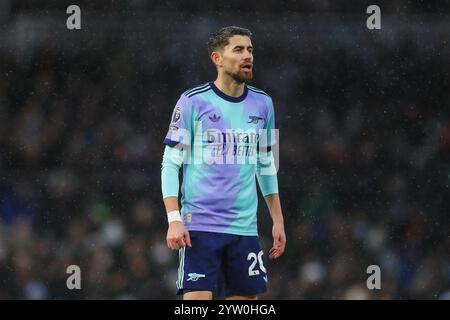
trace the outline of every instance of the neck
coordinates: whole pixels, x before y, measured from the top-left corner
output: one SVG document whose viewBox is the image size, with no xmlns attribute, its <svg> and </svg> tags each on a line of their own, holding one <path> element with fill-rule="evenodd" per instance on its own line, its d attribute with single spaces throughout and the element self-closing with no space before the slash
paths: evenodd
<svg viewBox="0 0 450 320">
<path fill-rule="evenodd" d="M 239 83 L 237 82 L 232 78 L 231 77 L 219 74 L 217 78 L 214 82 L 215 86 L 221 91 L 227 95 L 233 97 L 240 97 L 244 92 L 244 83 Z"/>
</svg>

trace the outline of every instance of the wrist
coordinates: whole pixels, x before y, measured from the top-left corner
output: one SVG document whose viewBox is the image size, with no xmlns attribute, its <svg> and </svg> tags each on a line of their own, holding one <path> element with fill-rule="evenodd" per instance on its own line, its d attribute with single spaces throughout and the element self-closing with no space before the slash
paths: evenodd
<svg viewBox="0 0 450 320">
<path fill-rule="evenodd" d="M 170 224 L 171 222 L 176 221 L 182 222 L 181 216 L 179 210 L 174 210 L 167 213 L 167 215 L 168 223 Z"/>
<path fill-rule="evenodd" d="M 283 225 L 284 227 L 284 220 L 282 219 L 278 219 L 280 220 L 275 220 L 273 221 L 273 225 Z"/>
</svg>

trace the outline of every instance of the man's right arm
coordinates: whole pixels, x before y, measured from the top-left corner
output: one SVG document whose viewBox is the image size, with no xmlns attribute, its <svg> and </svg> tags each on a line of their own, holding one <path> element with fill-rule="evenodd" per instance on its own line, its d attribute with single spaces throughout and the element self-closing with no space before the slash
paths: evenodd
<svg viewBox="0 0 450 320">
<path fill-rule="evenodd" d="M 169 128 L 164 140 L 165 147 L 161 171 L 161 179 L 162 195 L 166 209 L 169 226 L 166 240 L 169 248 L 175 250 L 190 244 L 189 234 L 182 222 L 178 205 L 179 181 L 179 171 L 185 159 L 184 158 L 191 143 L 192 121 L 192 105 L 190 99 L 186 95 L 182 94 L 176 104 L 173 111 Z"/>
<path fill-rule="evenodd" d="M 179 170 L 183 162 L 183 151 L 182 149 L 166 146 L 164 152 L 161 170 L 161 178 L 163 199 L 165 206 L 169 225 L 166 239 L 168 247 L 173 250 L 177 250 L 183 247 L 187 246 L 191 247 L 191 243 L 189 233 L 183 224 L 180 215 L 178 201 L 179 179 Z"/>
</svg>

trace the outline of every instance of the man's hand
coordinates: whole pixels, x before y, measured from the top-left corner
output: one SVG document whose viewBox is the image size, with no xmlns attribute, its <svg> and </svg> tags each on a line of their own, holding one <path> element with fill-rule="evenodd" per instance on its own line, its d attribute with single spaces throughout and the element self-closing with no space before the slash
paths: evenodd
<svg viewBox="0 0 450 320">
<path fill-rule="evenodd" d="M 173 250 L 177 250 L 187 245 L 188 247 L 192 247 L 190 238 L 188 230 L 185 227 L 182 222 L 178 221 L 172 221 L 169 225 L 169 226 L 166 239 L 168 247 Z"/>
<path fill-rule="evenodd" d="M 284 252 L 286 244 L 286 237 L 283 223 L 274 223 L 272 230 L 273 239 L 274 239 L 273 243 L 273 247 L 270 249 L 269 254 L 269 258 L 272 259 L 276 259 L 280 257 Z"/>
</svg>

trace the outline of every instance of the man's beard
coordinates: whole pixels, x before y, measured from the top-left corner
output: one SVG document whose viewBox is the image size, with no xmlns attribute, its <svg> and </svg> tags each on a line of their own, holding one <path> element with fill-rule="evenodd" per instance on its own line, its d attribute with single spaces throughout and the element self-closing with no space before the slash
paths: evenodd
<svg viewBox="0 0 450 320">
<path fill-rule="evenodd" d="M 229 74 L 236 82 L 241 83 L 249 83 L 251 82 L 253 77 L 253 73 L 251 72 L 244 72 L 240 70 L 236 73 L 229 73 Z"/>
</svg>

